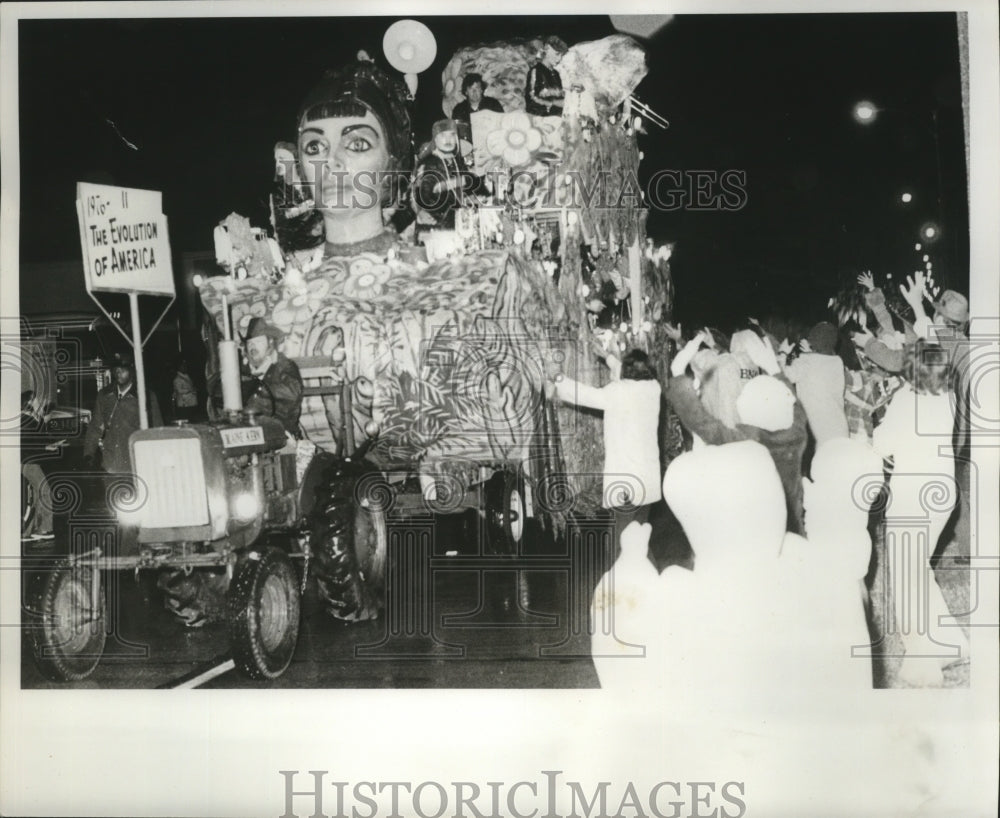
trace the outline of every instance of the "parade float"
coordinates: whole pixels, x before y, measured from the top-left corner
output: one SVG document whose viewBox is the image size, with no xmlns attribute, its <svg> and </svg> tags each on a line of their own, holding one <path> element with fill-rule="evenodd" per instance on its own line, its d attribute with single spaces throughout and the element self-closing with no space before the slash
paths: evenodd
<svg viewBox="0 0 1000 818">
<path fill-rule="evenodd" d="M 41 623 L 34 641 L 35 662 L 50 679 L 82 679 L 94 670 L 103 651 L 103 569 L 170 571 L 223 588 L 235 667 L 252 678 L 274 678 L 285 672 L 296 646 L 302 592 L 312 577 L 330 614 L 348 620 L 375 618 L 386 606 L 391 565 L 389 529 L 408 516 L 474 512 L 481 553 L 502 558 L 524 556 L 529 537 L 560 538 L 573 517 L 591 515 L 602 506 L 603 441 L 599 417 L 557 402 L 550 382 L 561 373 L 599 387 L 610 377 L 601 357 L 639 346 L 664 373 L 671 292 L 668 249 L 646 240 L 637 132 L 667 124 L 632 94 L 646 72 L 644 51 L 622 34 L 569 47 L 557 66 L 565 92 L 561 116 L 534 116 L 525 112 L 524 83 L 545 42 L 541 39 L 464 47 L 451 58 L 442 76 L 441 112 L 451 114 L 464 75 L 479 73 L 504 111 L 477 111 L 461 135 L 466 164 L 487 184 L 462 199 L 448 230 L 430 230 L 418 245 L 415 224 L 400 232 L 388 226 L 413 204 L 406 185 L 418 150 L 410 126 L 418 75 L 434 61 L 434 38 L 423 25 L 403 20 L 386 33 L 385 57 L 405 81 L 375 65 L 367 55 L 324 79 L 300 110 L 298 141 L 276 144 L 271 226 L 265 228 L 233 213 L 214 230 L 219 274 L 198 280 L 208 358 L 209 422 L 136 431 L 129 442 L 136 487 L 119 517 L 138 532 L 117 555 L 93 551 L 42 578 L 32 597 Z M 262 388 L 240 363 L 240 344 L 255 320 L 273 329 L 279 353 L 297 364 L 305 388 L 296 436 L 271 416 L 243 409 L 246 390 Z M 329 164 L 337 150 L 322 130 L 333 121 L 369 135 L 351 148 L 388 180 L 366 208 L 330 204 Z M 86 632 L 66 625 L 87 620 Z"/>
</svg>

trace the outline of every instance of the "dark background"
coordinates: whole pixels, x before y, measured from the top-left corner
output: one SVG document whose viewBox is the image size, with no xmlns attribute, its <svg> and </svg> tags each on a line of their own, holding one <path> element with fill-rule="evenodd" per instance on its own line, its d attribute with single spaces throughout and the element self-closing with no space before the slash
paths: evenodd
<svg viewBox="0 0 1000 818">
<path fill-rule="evenodd" d="M 862 268 L 900 276 L 920 266 L 914 246 L 921 223 L 934 219 L 943 233 L 931 250 L 937 282 L 968 293 L 968 216 L 956 19 L 952 13 L 907 14 L 678 16 L 647 42 L 649 73 L 635 93 L 672 123 L 667 132 L 652 127 L 640 140 L 644 175 L 660 169 L 741 170 L 747 174 L 747 205 L 737 212 L 682 210 L 649 214 L 648 233 L 658 240 L 674 242 L 675 315 L 681 322 L 731 326 L 746 314 L 777 314 L 809 321 L 823 317 L 827 299 Z M 292 136 L 300 100 L 326 67 L 340 67 L 363 47 L 382 64 L 382 34 L 396 18 L 332 18 L 20 21 L 21 292 L 25 310 L 44 292 L 49 310 L 83 292 L 82 269 L 67 265 L 66 281 L 38 281 L 34 263 L 80 260 L 74 199 L 78 180 L 162 190 L 176 264 L 183 252 L 212 250 L 212 228 L 232 210 L 266 225 L 273 144 Z M 421 17 L 437 36 L 438 59 L 421 77 L 414 114 L 418 143 L 440 115 L 440 73 L 458 47 L 521 36 L 557 34 L 570 44 L 614 33 L 609 17 Z M 861 127 L 851 116 L 853 104 L 867 98 L 883 109 L 874 123 Z M 905 207 L 898 196 L 906 188 L 915 200 Z"/>
</svg>

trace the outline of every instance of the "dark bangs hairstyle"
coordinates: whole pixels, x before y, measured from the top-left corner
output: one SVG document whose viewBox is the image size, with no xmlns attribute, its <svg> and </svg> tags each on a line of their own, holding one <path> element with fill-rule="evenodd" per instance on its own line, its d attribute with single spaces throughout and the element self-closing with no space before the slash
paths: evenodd
<svg viewBox="0 0 1000 818">
<path fill-rule="evenodd" d="M 389 164 L 381 193 L 383 205 L 393 204 L 401 194 L 402 181 L 412 168 L 413 158 L 409 92 L 403 82 L 384 71 L 373 62 L 359 61 L 340 69 L 327 71 L 320 83 L 309 92 L 299 109 L 298 127 L 309 121 L 331 117 L 363 117 L 368 111 L 379 121 L 386 139 Z"/>
<path fill-rule="evenodd" d="M 623 356 L 621 368 L 621 379 L 638 380 L 657 380 L 657 375 L 646 352 L 639 349 L 631 349 Z"/>
</svg>

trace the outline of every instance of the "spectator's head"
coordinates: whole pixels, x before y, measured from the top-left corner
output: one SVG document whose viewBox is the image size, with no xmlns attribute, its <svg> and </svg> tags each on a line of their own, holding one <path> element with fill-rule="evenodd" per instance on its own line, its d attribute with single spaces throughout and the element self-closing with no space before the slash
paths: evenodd
<svg viewBox="0 0 1000 818">
<path fill-rule="evenodd" d="M 724 351 L 729 349 L 730 345 L 730 338 L 717 328 L 709 327 L 707 329 L 713 340 L 717 350 Z"/>
<path fill-rule="evenodd" d="M 902 374 L 917 393 L 936 395 L 949 392 L 952 370 L 947 350 L 937 344 L 931 343 L 923 339 L 918 339 L 904 362 Z"/>
<path fill-rule="evenodd" d="M 935 304 L 934 323 L 943 324 L 963 331 L 969 320 L 969 306 L 967 298 L 963 295 L 953 290 L 945 290 L 942 294 L 940 299 Z"/>
<path fill-rule="evenodd" d="M 681 524 L 695 553 L 695 571 L 728 571 L 749 565 L 754 566 L 778 556 L 785 532 L 786 508 L 783 489 L 772 458 L 765 447 L 752 440 L 718 446 L 710 446 L 683 454 L 672 461 L 666 472 L 663 485 L 664 497 Z"/>
<path fill-rule="evenodd" d="M 737 414 L 741 423 L 757 427 L 770 432 L 774 432 L 790 428 L 794 419 L 795 396 L 787 386 L 776 378 L 766 375 L 759 375 L 746 383 L 736 401 Z"/>
<path fill-rule="evenodd" d="M 656 380 L 657 376 L 652 364 L 646 352 L 639 349 L 631 349 L 622 357 L 621 372 L 621 378 L 629 380 Z"/>
<path fill-rule="evenodd" d="M 838 337 L 837 330 L 830 322 L 820 322 L 811 328 L 808 334 L 807 340 L 813 353 L 828 355 L 835 355 Z"/>
<path fill-rule="evenodd" d="M 134 361 L 130 355 L 123 353 L 116 353 L 111 357 L 110 366 L 112 379 L 120 389 L 128 386 L 133 382 L 134 376 Z"/>
<path fill-rule="evenodd" d="M 719 354 L 716 350 L 707 348 L 700 348 L 692 358 L 690 364 L 690 369 L 698 383 L 703 384 L 707 382 L 712 375 L 713 371 L 719 360 Z"/>
<path fill-rule="evenodd" d="M 759 342 L 760 338 L 756 333 L 751 330 L 747 329 L 735 332 L 732 336 L 730 341 L 729 348 L 730 352 L 737 355 L 746 355 L 747 351 L 750 346 Z"/>
</svg>

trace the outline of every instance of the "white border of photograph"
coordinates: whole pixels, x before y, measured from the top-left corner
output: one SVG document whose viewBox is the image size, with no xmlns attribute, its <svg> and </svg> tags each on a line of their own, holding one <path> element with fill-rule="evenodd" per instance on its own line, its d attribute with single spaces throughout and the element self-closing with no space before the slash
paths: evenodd
<svg viewBox="0 0 1000 818">
<path fill-rule="evenodd" d="M 472 782 L 483 790 L 478 805 L 489 815 L 489 782 L 502 782 L 499 815 L 510 815 L 507 792 L 521 781 L 514 805 L 541 818 L 549 808 L 546 771 L 560 771 L 555 814 L 568 814 L 566 782 L 578 782 L 588 796 L 605 780 L 611 815 L 633 785 L 646 812 L 648 794 L 659 781 L 679 782 L 682 793 L 660 795 L 661 810 L 673 799 L 683 803 L 677 815 L 741 815 L 735 803 L 718 797 L 725 782 L 738 782 L 746 816 L 995 815 L 997 791 L 997 571 L 974 575 L 983 627 L 972 629 L 972 686 L 966 690 L 877 690 L 849 700 L 824 700 L 748 714 L 741 721 L 667 719 L 659 703 L 638 698 L 626 702 L 597 690 L 307 690 L 81 691 L 21 690 L 18 632 L 17 453 L 2 449 L 3 568 L 0 574 L 0 639 L 0 813 L 7 815 L 237 816 L 285 814 L 285 779 L 278 771 L 297 769 L 296 790 L 310 788 L 310 770 L 325 771 L 324 814 L 337 815 L 334 781 L 347 782 L 347 795 L 357 782 L 438 782 L 450 792 L 449 816 L 457 813 L 454 782 Z M 841 12 L 964 10 L 969 12 L 971 160 L 971 298 L 976 331 L 997 333 L 1000 196 L 997 9 L 993 0 L 963 2 L 684 2 L 630 3 L 628 12 L 662 13 Z M 18 302 L 18 180 L 17 17 L 243 16 L 468 14 L 468 5 L 446 3 L 216 3 L 4 4 L 0 31 L 2 162 L 2 302 L 8 311 Z M 985 540 L 973 545 L 973 554 L 997 556 L 998 449 L 976 448 L 982 482 L 979 511 Z M 505 14 L 608 13 L 610 5 L 514 2 L 495 8 Z M 4 362 L 3 417 L 11 417 L 18 398 Z M 692 790 L 688 782 L 715 782 L 715 794 L 699 805 L 693 801 L 709 789 Z M 296 796 L 293 806 L 297 815 L 313 815 L 312 797 Z M 434 787 L 425 791 L 424 814 L 436 813 Z M 379 797 L 379 816 L 390 814 L 388 788 Z M 399 812 L 410 816 L 411 802 L 403 792 Z M 3 333 L 14 332 L 15 318 L 3 316 Z M 363 803 L 352 799 L 361 816 L 370 813 Z"/>
</svg>

